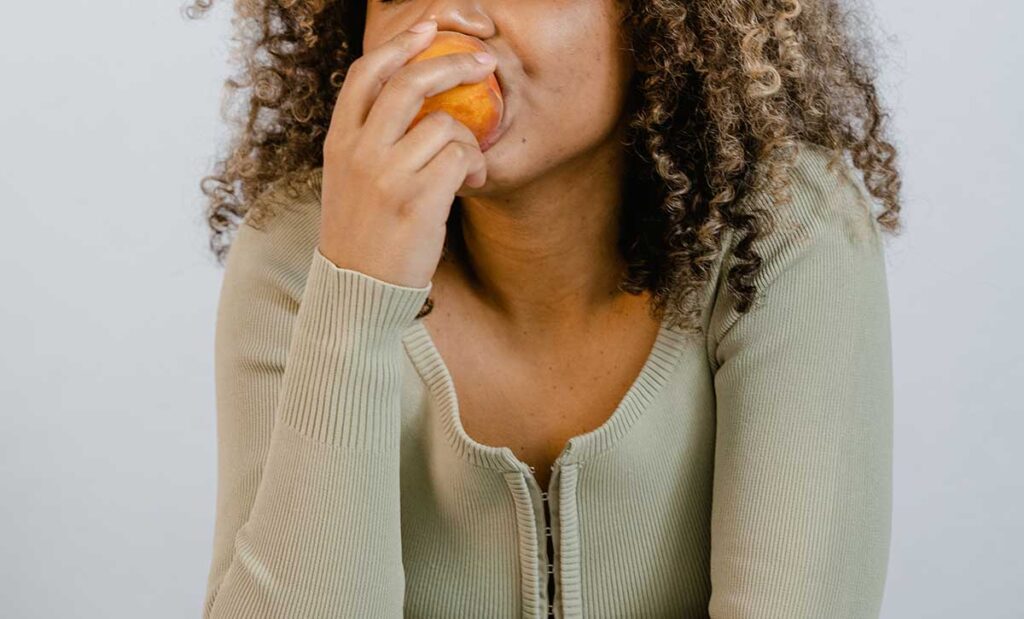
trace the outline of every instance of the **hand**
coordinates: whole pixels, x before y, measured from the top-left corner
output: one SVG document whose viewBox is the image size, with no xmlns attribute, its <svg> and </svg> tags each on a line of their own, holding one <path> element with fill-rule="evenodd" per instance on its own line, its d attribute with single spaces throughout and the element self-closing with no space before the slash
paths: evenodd
<svg viewBox="0 0 1024 619">
<path fill-rule="evenodd" d="M 354 269 L 392 284 L 424 288 L 431 280 L 441 257 L 450 209 L 456 194 L 463 186 L 478 188 L 486 182 L 486 163 L 477 140 L 468 127 L 443 111 L 431 112 L 409 131 L 409 126 L 421 108 L 425 98 L 463 84 L 482 82 L 494 69 L 494 61 L 481 65 L 471 53 L 453 53 L 406 64 L 429 45 L 436 33 L 436 27 L 424 33 L 405 31 L 354 61 L 337 98 L 323 151 L 324 158 L 319 248 L 322 254 L 340 268 Z"/>
</svg>

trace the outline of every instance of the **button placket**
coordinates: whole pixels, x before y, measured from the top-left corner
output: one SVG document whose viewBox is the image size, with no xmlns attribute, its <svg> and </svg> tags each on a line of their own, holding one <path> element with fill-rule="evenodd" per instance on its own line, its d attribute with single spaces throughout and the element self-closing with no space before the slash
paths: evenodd
<svg viewBox="0 0 1024 619">
<path fill-rule="evenodd" d="M 545 513 L 544 539 L 546 562 L 546 575 L 544 579 L 548 600 L 548 617 L 554 617 L 553 610 L 555 590 L 555 550 L 553 547 L 553 541 L 549 515 L 551 510 L 548 491 L 541 491 L 542 507 Z"/>
<path fill-rule="evenodd" d="M 541 542 L 536 549 L 538 558 L 541 562 L 539 585 L 544 594 L 549 619 L 555 616 L 556 599 L 559 595 L 557 581 L 558 573 L 556 566 L 560 553 L 556 543 L 553 521 L 555 508 L 551 503 L 554 499 L 553 493 L 559 491 L 555 487 L 551 492 L 541 489 L 535 474 L 537 468 L 517 459 L 521 472 L 524 468 L 529 472 L 529 476 L 524 476 L 527 484 L 535 494 L 530 493 L 535 497 L 539 494 L 541 499 L 540 511 L 543 515 L 544 522 L 534 521 L 538 527 L 534 530 L 539 534 L 539 528 L 543 527 L 543 537 L 536 538 Z M 552 474 L 549 479 L 549 484 L 559 485 L 560 473 L 559 466 L 563 464 L 564 456 L 572 446 L 570 442 L 559 459 L 550 468 Z"/>
</svg>

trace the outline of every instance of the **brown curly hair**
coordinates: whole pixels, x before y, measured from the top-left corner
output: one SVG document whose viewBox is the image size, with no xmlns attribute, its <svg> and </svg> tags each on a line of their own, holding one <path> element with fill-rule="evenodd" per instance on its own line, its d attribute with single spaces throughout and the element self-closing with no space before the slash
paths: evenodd
<svg viewBox="0 0 1024 619">
<path fill-rule="evenodd" d="M 773 228 L 772 212 L 742 200 L 752 189 L 765 188 L 775 204 L 787 203 L 789 175 L 799 142 L 815 143 L 834 152 L 832 163 L 847 158 L 861 172 L 865 186 L 884 208 L 874 217 L 884 231 L 900 233 L 900 175 L 876 87 L 876 67 L 860 13 L 840 0 L 625 0 L 622 22 L 637 66 L 628 101 L 628 209 L 623 209 L 619 246 L 629 266 L 619 289 L 636 295 L 650 289 L 655 312 L 672 311 L 677 325 L 698 332 L 704 294 L 726 230 L 733 230 L 735 263 L 725 279 L 740 314 L 750 310 L 758 290 L 752 283 L 763 261 L 752 245 Z M 256 225 L 273 211 L 269 202 L 253 200 L 274 182 L 300 183 L 322 166 L 323 145 L 335 100 L 351 62 L 360 56 L 366 2 L 338 0 L 236 0 L 233 21 L 239 46 L 233 54 L 241 75 L 226 81 L 226 95 L 248 94 L 229 153 L 200 184 L 209 201 L 207 212 L 211 249 L 222 264 L 229 249 L 232 232 L 243 218 Z M 444 255 L 449 256 L 461 233 L 457 198 L 452 207 Z M 212 0 L 195 0 L 184 12 L 194 20 L 212 7 Z M 434 306 L 429 298 L 418 318 Z"/>
</svg>

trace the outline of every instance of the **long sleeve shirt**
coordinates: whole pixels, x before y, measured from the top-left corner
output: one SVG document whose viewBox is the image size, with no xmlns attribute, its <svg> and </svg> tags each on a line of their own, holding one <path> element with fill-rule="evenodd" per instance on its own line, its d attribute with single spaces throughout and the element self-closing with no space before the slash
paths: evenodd
<svg viewBox="0 0 1024 619">
<path fill-rule="evenodd" d="M 606 423 L 569 441 L 554 466 L 547 492 L 510 448 L 481 445 L 464 432 L 452 377 L 418 314 L 431 289 L 395 285 L 333 264 L 318 251 L 321 168 L 311 175 L 308 190 L 276 196 L 283 204 L 261 229 L 243 222 L 228 256 L 218 310 L 215 347 L 218 466 L 216 520 L 203 619 L 242 618 L 532 617 L 587 618 L 671 617 L 833 619 L 877 617 L 883 594 L 890 538 L 892 426 L 892 388 L 888 298 L 883 245 L 864 190 L 847 168 L 826 169 L 827 150 L 805 144 L 792 171 L 791 202 L 775 206 L 766 193 L 751 197 L 779 213 L 777 228 L 755 245 L 764 260 L 756 282 L 762 297 L 747 314 L 739 314 L 724 282 L 735 240 L 728 232 L 708 293 L 700 337 L 663 324 L 643 368 Z"/>
</svg>

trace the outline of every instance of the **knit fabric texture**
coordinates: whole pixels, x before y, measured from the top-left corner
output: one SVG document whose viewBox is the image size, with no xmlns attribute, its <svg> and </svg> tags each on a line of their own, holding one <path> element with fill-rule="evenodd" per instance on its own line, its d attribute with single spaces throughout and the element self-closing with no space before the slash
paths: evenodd
<svg viewBox="0 0 1024 619">
<path fill-rule="evenodd" d="M 878 617 L 887 570 L 891 523 L 892 383 L 889 304 L 882 238 L 863 185 L 846 165 L 827 169 L 828 150 L 802 143 L 792 175 L 792 202 L 777 206 L 779 226 L 755 245 L 764 261 L 756 283 L 763 297 L 748 314 L 738 314 L 723 279 L 734 260 L 729 232 L 707 294 L 703 336 L 691 335 L 663 323 L 649 356 L 632 386 L 601 427 L 570 439 L 555 465 L 547 493 L 510 448 L 479 444 L 464 432 L 451 375 L 418 314 L 432 287 L 404 287 L 334 265 L 318 251 L 321 168 L 299 195 L 275 196 L 285 205 L 260 230 L 243 221 L 227 259 L 218 309 L 215 347 L 218 468 L 216 519 L 203 618 L 608 618 L 665 617 L 853 619 Z M 751 198 L 771 207 L 767 193 Z"/>
</svg>

